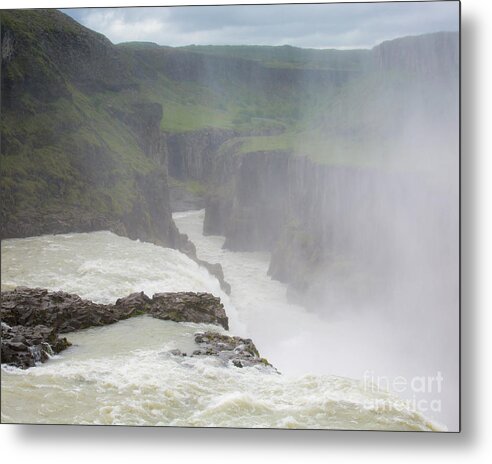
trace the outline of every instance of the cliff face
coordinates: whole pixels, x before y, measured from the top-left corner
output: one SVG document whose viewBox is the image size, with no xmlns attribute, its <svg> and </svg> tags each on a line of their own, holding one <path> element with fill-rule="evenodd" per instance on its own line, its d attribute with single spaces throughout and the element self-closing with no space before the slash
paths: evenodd
<svg viewBox="0 0 492 464">
<path fill-rule="evenodd" d="M 291 289 L 313 303 L 325 299 L 332 282 L 343 282 L 345 275 L 359 275 L 361 279 L 355 289 L 348 282 L 346 292 L 372 292 L 382 296 L 390 291 L 395 281 L 408 279 L 418 263 L 429 272 L 438 263 L 447 263 L 450 270 L 456 254 L 458 214 L 457 204 L 458 136 L 457 74 L 456 57 L 457 35 L 438 35 L 429 37 L 397 41 L 373 49 L 373 91 L 361 96 L 357 101 L 359 111 L 374 114 L 373 118 L 389 121 L 381 135 L 381 152 L 386 151 L 389 157 L 383 157 L 373 150 L 374 139 L 365 138 L 365 127 L 358 126 L 360 120 L 354 118 L 352 125 L 342 118 L 349 138 L 362 140 L 361 153 L 365 162 L 360 165 L 353 163 L 330 162 L 330 138 L 325 139 L 326 160 L 321 163 L 292 150 L 257 151 L 247 152 L 241 149 L 241 142 L 229 145 L 213 158 L 213 189 L 207 197 L 204 233 L 226 235 L 225 247 L 234 250 L 264 250 L 273 252 L 269 272 L 273 278 L 288 283 Z M 385 79 L 388 65 L 397 70 L 399 93 L 394 82 L 381 83 L 377 78 Z M 318 126 L 328 134 L 333 130 L 331 115 L 327 114 Z M 430 97 L 421 103 L 416 98 L 421 93 Z M 381 109 L 380 103 L 389 101 L 395 103 Z M 353 98 L 343 94 L 344 102 L 352 102 Z"/>
<path fill-rule="evenodd" d="M 214 164 L 214 159 L 220 147 L 224 142 L 237 135 L 237 133 L 231 130 L 209 129 L 205 129 L 196 131 L 181 133 L 165 133 L 164 137 L 168 156 L 168 164 L 169 174 L 173 177 L 180 180 L 188 180 L 205 181 L 210 179 Z"/>
<path fill-rule="evenodd" d="M 357 292 L 376 291 L 383 297 L 397 278 L 406 279 L 418 259 L 425 269 L 425 263 L 446 263 L 453 255 L 456 243 L 447 231 L 457 225 L 457 209 L 451 214 L 456 199 L 449 190 L 437 188 L 431 182 L 414 174 L 390 173 L 374 169 L 318 165 L 306 158 L 299 157 L 287 152 L 259 152 L 236 156 L 234 167 L 224 165 L 224 174 L 230 181 L 207 198 L 204 233 L 226 235 L 225 247 L 233 250 L 250 251 L 263 250 L 272 252 L 269 273 L 274 278 L 288 284 L 294 294 L 302 295 L 303 302 L 315 304 L 326 297 L 328 277 L 339 282 L 355 273 L 361 277 Z M 413 256 L 406 256 L 407 250 L 412 250 Z"/>
<path fill-rule="evenodd" d="M 381 72 L 399 71 L 403 70 L 408 73 L 424 75 L 434 78 L 439 78 L 448 74 L 456 74 L 459 63 L 459 41 L 456 33 L 450 32 L 442 32 L 430 35 L 409 37 L 386 41 L 375 47 L 372 52 L 375 66 Z"/>
</svg>

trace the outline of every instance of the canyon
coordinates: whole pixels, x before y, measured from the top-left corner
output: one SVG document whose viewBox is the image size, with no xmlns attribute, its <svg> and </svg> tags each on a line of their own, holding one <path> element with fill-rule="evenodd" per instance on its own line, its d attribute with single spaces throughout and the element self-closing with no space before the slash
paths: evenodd
<svg viewBox="0 0 492 464">
<path fill-rule="evenodd" d="M 324 277 L 342 262 L 378 278 L 378 291 L 382 291 L 401 244 L 385 222 L 388 213 L 399 217 L 398 226 L 417 237 L 419 221 L 431 217 L 434 232 L 447 229 L 458 217 L 448 218 L 447 201 L 457 195 L 438 179 L 456 173 L 458 102 L 453 96 L 457 88 L 458 34 L 442 33 L 391 40 L 369 50 L 306 50 L 289 47 L 165 47 L 147 43 L 114 44 L 56 10 L 2 11 L 2 239 L 46 234 L 108 230 L 127 237 L 176 248 L 197 259 L 193 244 L 177 230 L 171 216 L 173 210 L 206 208 L 204 233 L 226 236 L 225 247 L 234 250 L 266 250 L 272 253 L 269 275 L 289 284 L 293 295 L 309 295 L 306 300 L 323 298 Z M 432 260 L 450 255 L 455 239 L 444 237 Z M 219 268 L 208 267 L 228 288 Z M 370 246 L 375 241 L 386 243 L 385 248 Z M 430 156 L 438 160 L 438 167 L 429 165 Z M 423 203 L 425 211 L 415 207 Z"/>
</svg>

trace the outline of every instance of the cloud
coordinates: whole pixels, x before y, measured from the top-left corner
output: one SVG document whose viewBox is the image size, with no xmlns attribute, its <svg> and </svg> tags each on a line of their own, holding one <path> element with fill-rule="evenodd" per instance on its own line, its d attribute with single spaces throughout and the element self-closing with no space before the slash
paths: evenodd
<svg viewBox="0 0 492 464">
<path fill-rule="evenodd" d="M 103 8 L 62 10 L 87 27 L 105 35 L 114 43 L 129 41 L 151 41 L 162 45 L 179 46 L 193 44 L 223 44 L 288 45 L 317 48 L 369 48 L 385 40 L 408 35 L 413 35 L 444 30 L 458 30 L 459 4 L 455 1 L 417 2 L 276 5 L 171 7 L 139 8 Z"/>
</svg>

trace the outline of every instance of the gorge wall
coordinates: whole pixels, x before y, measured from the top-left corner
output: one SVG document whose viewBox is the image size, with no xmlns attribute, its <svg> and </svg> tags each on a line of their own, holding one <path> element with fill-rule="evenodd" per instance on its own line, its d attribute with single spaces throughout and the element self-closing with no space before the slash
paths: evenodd
<svg viewBox="0 0 492 464">
<path fill-rule="evenodd" d="M 225 248 L 238 251 L 270 251 L 272 255 L 269 272 L 272 277 L 288 284 L 294 295 L 312 304 L 331 297 L 330 283 L 336 282 L 338 294 L 346 294 L 347 298 L 367 298 L 368 294 L 385 296 L 393 292 L 395 281 L 414 279 L 417 266 L 444 276 L 452 268 L 456 255 L 458 212 L 457 206 L 458 144 L 458 43 L 456 34 L 438 34 L 429 36 L 392 41 L 373 48 L 369 90 L 357 100 L 360 111 L 373 116 L 384 130 L 369 139 L 355 121 L 348 128 L 348 137 L 362 139 L 360 150 L 365 163 L 353 163 L 349 155 L 346 163 L 330 162 L 331 140 L 328 136 L 321 161 L 303 151 L 303 144 L 310 145 L 304 133 L 297 133 L 300 149 L 243 151 L 244 139 L 231 132 L 211 131 L 181 135 L 179 147 L 174 146 L 169 170 L 178 178 L 203 181 L 206 185 L 204 234 L 225 235 Z M 322 132 L 331 133 L 334 117 L 329 112 L 312 125 Z M 389 67 L 398 75 L 392 82 L 385 77 Z M 354 273 L 361 278 L 356 285 L 347 278 Z M 337 116 L 346 122 L 345 115 L 338 111 Z M 388 107 L 380 108 L 381 102 L 389 102 Z M 422 94 L 429 98 L 422 103 Z"/>
<path fill-rule="evenodd" d="M 217 177 L 228 181 L 221 182 L 215 193 L 207 196 L 204 234 L 225 235 L 225 248 L 238 251 L 268 251 L 272 252 L 269 273 L 274 278 L 288 284 L 294 297 L 299 297 L 304 304 L 313 304 L 330 299 L 330 284 L 338 284 L 337 297 L 355 299 L 368 297 L 367 292 L 384 298 L 391 291 L 394 281 L 411 279 L 417 262 L 430 273 L 436 262 L 445 269 L 454 261 L 457 236 L 447 232 L 455 229 L 458 220 L 457 209 L 450 215 L 456 201 L 456 191 L 437 188 L 430 182 L 415 175 L 382 172 L 378 170 L 338 166 L 321 166 L 304 157 L 300 157 L 287 152 L 256 152 L 217 161 Z M 355 274 L 361 278 L 356 282 L 350 280 Z"/>
</svg>

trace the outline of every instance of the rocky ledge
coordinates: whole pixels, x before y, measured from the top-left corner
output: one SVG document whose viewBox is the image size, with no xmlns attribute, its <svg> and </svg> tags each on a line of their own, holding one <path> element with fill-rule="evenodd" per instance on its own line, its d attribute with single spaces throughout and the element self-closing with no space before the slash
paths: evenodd
<svg viewBox="0 0 492 464">
<path fill-rule="evenodd" d="M 181 322 L 216 324 L 228 329 L 228 319 L 220 299 L 206 293 L 179 292 L 175 293 L 159 293 L 150 298 L 142 292 L 133 294 L 117 300 L 115 304 L 104 305 L 85 300 L 76 295 L 60 291 L 52 292 L 45 289 L 18 287 L 14 290 L 1 292 L 1 362 L 23 368 L 32 367 L 37 362 L 45 362 L 51 354 L 57 353 L 71 345 L 68 341 L 58 335 L 90 327 L 108 325 L 137 315 L 146 314 L 159 319 Z"/>
<path fill-rule="evenodd" d="M 228 330 L 228 320 L 223 306 L 219 298 L 207 293 L 178 292 L 176 293 L 158 293 L 153 295 L 152 299 L 148 297 L 144 292 L 131 294 L 127 297 L 117 300 L 115 304 L 116 308 L 124 313 L 137 314 L 146 313 L 156 318 L 164 320 L 171 320 L 177 322 L 191 322 L 213 324 L 220 325 Z"/>
<path fill-rule="evenodd" d="M 234 366 L 239 368 L 257 366 L 264 366 L 276 372 L 279 372 L 264 358 L 260 357 L 258 350 L 251 339 L 245 339 L 235 336 L 230 336 L 213 332 L 195 333 L 195 342 L 201 347 L 190 354 L 184 353 L 177 349 L 169 352 L 176 356 L 187 356 L 191 357 L 204 356 L 216 356 L 226 365 L 232 364 Z"/>
<path fill-rule="evenodd" d="M 44 362 L 48 360 L 50 356 L 58 353 L 71 345 L 66 338 L 61 338 L 54 328 L 47 327 L 43 325 L 39 325 L 32 327 L 17 326 L 11 327 L 3 322 L 1 323 L 1 362 L 23 368 L 33 367 L 38 362 Z"/>
</svg>

